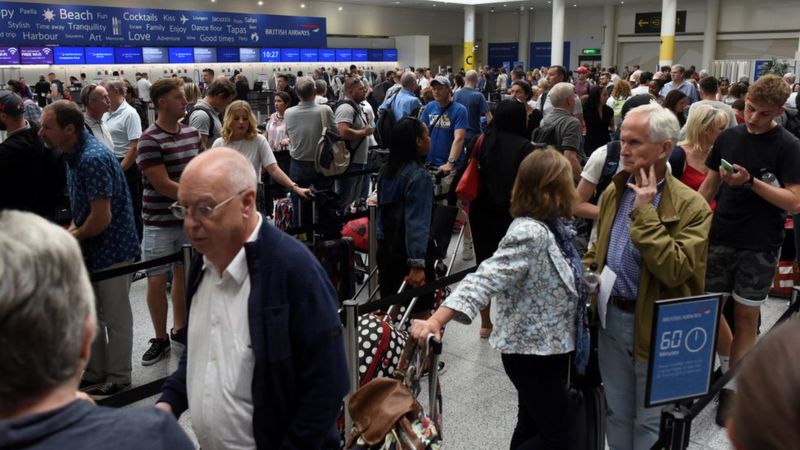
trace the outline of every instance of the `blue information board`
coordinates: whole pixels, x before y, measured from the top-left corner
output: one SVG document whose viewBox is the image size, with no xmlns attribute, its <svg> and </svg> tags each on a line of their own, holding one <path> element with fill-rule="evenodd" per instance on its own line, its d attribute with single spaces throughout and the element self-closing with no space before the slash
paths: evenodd
<svg viewBox="0 0 800 450">
<path fill-rule="evenodd" d="M 280 62 L 280 49 L 276 48 L 261 48 L 260 53 L 260 62 L 275 63 Z"/>
<path fill-rule="evenodd" d="M 502 67 L 505 62 L 510 63 L 518 59 L 518 43 L 490 43 L 488 49 L 488 62 L 491 68 Z"/>
<path fill-rule="evenodd" d="M 260 61 L 260 49 L 256 48 L 239 48 L 239 62 L 247 63 L 258 62 Z"/>
<path fill-rule="evenodd" d="M 84 47 L 56 47 L 54 50 L 54 64 L 85 64 Z"/>
<path fill-rule="evenodd" d="M 177 48 L 173 47 L 169 49 L 169 63 L 194 63 L 194 52 L 193 48 L 189 48 L 181 47 Z"/>
<path fill-rule="evenodd" d="M 654 310 L 646 394 L 646 406 L 650 407 L 708 395 L 711 385 L 711 377 L 714 367 L 715 346 L 721 298 L 719 294 L 656 301 Z"/>
<path fill-rule="evenodd" d="M 235 62 L 239 62 L 239 48 L 218 48 L 217 54 L 218 62 L 222 63 Z"/>
<path fill-rule="evenodd" d="M 30 47 L 23 46 L 19 48 L 21 64 L 43 64 L 50 65 L 54 63 L 54 52 L 52 47 L 46 47 L 42 46 Z"/>
<path fill-rule="evenodd" d="M 394 62 L 398 60 L 398 54 L 397 49 L 384 49 L 383 52 L 383 59 L 381 59 L 385 62 Z"/>
<path fill-rule="evenodd" d="M 367 52 L 367 60 L 370 61 L 375 62 L 379 62 L 383 61 L 383 50 L 381 49 L 368 49 Z"/>
<path fill-rule="evenodd" d="M 319 62 L 336 62 L 336 53 L 334 49 L 320 48 L 318 51 L 318 56 Z"/>
<path fill-rule="evenodd" d="M 551 56 L 552 46 L 551 42 L 534 42 L 530 44 L 530 67 L 549 67 L 551 64 Z M 563 67 L 569 69 L 570 65 L 571 45 L 571 41 L 565 41 L 563 51 Z"/>
<path fill-rule="evenodd" d="M 300 62 L 318 62 L 318 49 L 300 49 Z"/>
<path fill-rule="evenodd" d="M 201 47 L 195 47 L 194 50 L 194 59 L 195 63 L 213 63 L 217 61 L 217 48 Z"/>
<path fill-rule="evenodd" d="M 300 50 L 297 48 L 280 48 L 280 56 L 281 62 L 300 62 Z"/>
<path fill-rule="evenodd" d="M 267 43 L 271 45 L 285 46 L 323 47 L 326 43 L 326 19 L 322 17 L 289 16 L 158 9 L 104 7 L 84 5 L 67 5 L 13 2 L 0 2 L 0 41 L 10 44 L 91 45 L 128 45 L 135 46 L 148 45 L 175 46 L 256 46 Z"/>
<path fill-rule="evenodd" d="M 169 63 L 169 57 L 167 48 L 159 47 L 142 47 L 143 64 L 164 64 Z"/>
<path fill-rule="evenodd" d="M 4 46 L 0 48 L 0 65 L 11 65 L 20 64 L 20 58 L 19 47 L 11 46 Z"/>
<path fill-rule="evenodd" d="M 108 47 L 85 47 L 85 54 L 86 64 L 115 64 L 115 49 Z"/>
<path fill-rule="evenodd" d="M 351 49 L 335 49 L 336 55 L 336 61 L 339 62 L 348 62 L 352 60 L 352 53 Z"/>
<path fill-rule="evenodd" d="M 114 48 L 114 57 L 116 64 L 143 64 L 143 57 L 142 48 Z"/>
<path fill-rule="evenodd" d="M 352 54 L 351 52 L 352 57 L 351 61 L 358 62 L 363 62 L 367 61 L 368 55 L 367 49 L 352 49 Z"/>
</svg>

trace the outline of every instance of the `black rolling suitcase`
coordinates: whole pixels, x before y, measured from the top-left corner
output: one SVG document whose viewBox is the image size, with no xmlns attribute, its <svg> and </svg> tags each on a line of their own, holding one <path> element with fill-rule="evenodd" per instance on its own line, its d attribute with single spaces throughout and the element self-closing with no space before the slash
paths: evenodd
<svg viewBox="0 0 800 450">
<path fill-rule="evenodd" d="M 574 439 L 572 449 L 577 450 L 605 450 L 606 422 L 606 402 L 599 368 L 598 355 L 598 325 L 590 326 L 590 355 L 588 365 L 583 375 L 570 376 L 570 384 L 568 390 L 568 398 L 574 415 Z M 571 374 L 576 373 L 573 366 Z"/>
<path fill-rule="evenodd" d="M 332 283 L 336 291 L 340 303 L 345 300 L 352 299 L 355 293 L 356 287 L 355 259 L 353 242 L 351 238 L 340 238 L 342 239 L 323 240 L 317 241 L 314 250 L 316 256 Z"/>
</svg>

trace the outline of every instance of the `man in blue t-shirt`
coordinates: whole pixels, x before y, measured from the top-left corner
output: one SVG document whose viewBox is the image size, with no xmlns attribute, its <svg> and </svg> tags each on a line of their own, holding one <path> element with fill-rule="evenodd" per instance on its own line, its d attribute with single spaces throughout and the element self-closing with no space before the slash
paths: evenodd
<svg viewBox="0 0 800 450">
<path fill-rule="evenodd" d="M 437 166 L 441 172 L 448 174 L 454 169 L 462 154 L 467 130 L 469 127 L 467 109 L 459 103 L 452 101 L 451 92 L 451 86 L 449 80 L 443 76 L 437 76 L 430 82 L 435 102 L 427 103 L 419 119 L 429 128 L 431 140 L 431 147 L 426 162 Z"/>
<path fill-rule="evenodd" d="M 478 81 L 478 73 L 474 70 L 468 70 L 465 75 L 465 87 L 454 94 L 454 102 L 461 104 L 466 108 L 469 126 L 467 130 L 465 139 L 468 150 L 471 144 L 481 132 L 481 116 L 486 116 L 487 123 L 491 118 L 488 104 L 484 96 L 476 88 Z"/>
</svg>

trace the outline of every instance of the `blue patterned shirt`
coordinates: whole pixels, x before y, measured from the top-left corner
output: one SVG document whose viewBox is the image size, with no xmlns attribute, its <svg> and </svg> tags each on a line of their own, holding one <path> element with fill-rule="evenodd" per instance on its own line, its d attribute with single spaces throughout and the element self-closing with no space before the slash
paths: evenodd
<svg viewBox="0 0 800 450">
<path fill-rule="evenodd" d="M 642 259 L 639 251 L 632 243 L 630 237 L 630 214 L 633 210 L 636 195 L 634 190 L 627 186 L 628 183 L 635 183 L 634 177 L 630 177 L 626 185 L 611 231 L 606 264 L 617 276 L 611 295 L 632 299 L 638 299 L 638 289 L 641 272 Z M 658 207 L 664 187 L 664 178 L 657 184 L 657 193 L 653 201 L 653 207 Z"/>
<path fill-rule="evenodd" d="M 79 227 L 85 222 L 91 211 L 90 201 L 107 198 L 111 199 L 111 223 L 99 235 L 85 240 L 81 243 L 86 265 L 89 271 L 96 271 L 138 256 L 141 253 L 134 222 L 132 203 L 124 173 L 116 158 L 106 147 L 84 129 L 73 151 L 64 155 L 67 165 L 67 181 L 74 224 Z"/>
</svg>

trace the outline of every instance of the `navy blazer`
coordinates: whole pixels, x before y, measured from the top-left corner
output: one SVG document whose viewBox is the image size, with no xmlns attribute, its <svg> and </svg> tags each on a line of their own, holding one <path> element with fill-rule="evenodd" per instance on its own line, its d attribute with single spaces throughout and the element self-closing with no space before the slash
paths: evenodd
<svg viewBox="0 0 800 450">
<path fill-rule="evenodd" d="M 312 253 L 302 243 L 264 221 L 256 241 L 244 244 L 252 289 L 248 303 L 248 317 L 255 362 L 252 390 L 254 406 L 253 431 L 258 449 L 339 449 L 340 439 L 336 426 L 349 385 L 341 322 L 337 310 L 337 297 L 331 282 Z M 177 370 L 165 381 L 160 400 L 170 404 L 177 418 L 188 408 L 186 386 L 186 351 L 184 351 Z M 202 278 L 202 258 L 197 254 L 190 267 L 187 312 Z"/>
</svg>

